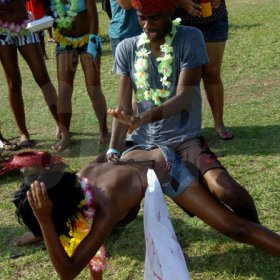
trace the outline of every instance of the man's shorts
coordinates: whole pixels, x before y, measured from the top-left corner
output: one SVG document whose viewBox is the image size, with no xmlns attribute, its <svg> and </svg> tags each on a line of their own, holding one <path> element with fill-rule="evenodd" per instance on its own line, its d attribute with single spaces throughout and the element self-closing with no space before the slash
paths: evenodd
<svg viewBox="0 0 280 280">
<path fill-rule="evenodd" d="M 14 45 L 17 47 L 25 46 L 26 45 L 31 44 L 38 43 L 41 41 L 36 33 L 27 32 L 25 35 L 17 34 L 11 36 L 11 35 L 4 34 L 0 34 L 0 46 L 13 45 Z"/>
<path fill-rule="evenodd" d="M 166 182 L 162 183 L 162 189 L 165 194 L 174 199 L 187 189 L 190 185 L 195 179 L 187 168 L 185 164 L 176 153 L 172 150 L 165 146 L 155 145 L 152 146 L 148 145 L 136 145 L 129 149 L 124 151 L 123 155 L 132 150 L 138 149 L 146 150 L 146 151 L 158 148 L 160 149 L 164 157 L 167 164 L 168 169 L 169 169 L 168 173 L 168 177 Z"/>
<path fill-rule="evenodd" d="M 202 137 L 198 137 L 187 140 L 175 147 L 175 151 L 185 163 L 187 167 L 190 171 L 194 177 L 202 182 L 202 177 L 207 171 L 211 169 L 220 168 L 225 169 L 222 164 L 218 160 L 216 155 L 212 152 L 207 144 L 206 140 Z"/>
</svg>

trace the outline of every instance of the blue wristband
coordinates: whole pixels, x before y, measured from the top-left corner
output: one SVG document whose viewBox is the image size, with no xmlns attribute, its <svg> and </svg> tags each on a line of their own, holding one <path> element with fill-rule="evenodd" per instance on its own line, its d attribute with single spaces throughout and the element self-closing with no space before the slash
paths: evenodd
<svg viewBox="0 0 280 280">
<path fill-rule="evenodd" d="M 114 148 L 109 148 L 106 153 L 106 155 L 113 154 L 118 156 L 119 157 L 121 153 L 119 153 L 121 152 Z"/>
<path fill-rule="evenodd" d="M 91 34 L 89 34 L 88 44 L 87 48 L 87 52 L 91 54 L 92 55 L 94 60 L 96 59 L 98 54 L 101 54 L 102 45 L 101 43 L 101 39 L 99 35 Z"/>
</svg>

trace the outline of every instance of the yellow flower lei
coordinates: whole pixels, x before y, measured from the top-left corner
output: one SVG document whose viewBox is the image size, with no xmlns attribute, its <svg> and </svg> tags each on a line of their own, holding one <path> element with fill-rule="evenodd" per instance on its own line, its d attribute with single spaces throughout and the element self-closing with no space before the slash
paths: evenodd
<svg viewBox="0 0 280 280">
<path fill-rule="evenodd" d="M 72 225 L 70 221 L 68 223 L 69 233 L 69 237 L 64 235 L 60 235 L 60 239 L 61 243 L 70 258 L 80 243 L 86 236 L 89 232 L 91 228 L 95 213 L 95 209 L 92 205 L 93 197 L 93 193 L 92 193 L 89 181 L 87 178 L 82 178 L 80 181 L 82 189 L 86 198 L 79 203 L 79 208 L 85 207 L 88 209 L 84 211 L 84 215 L 80 213 L 76 217 Z M 90 260 L 89 264 L 92 270 L 96 272 L 104 270 L 105 266 L 106 251 L 104 245 L 101 246 L 95 256 Z"/>
<path fill-rule="evenodd" d="M 58 42 L 61 48 L 64 48 L 68 46 L 73 46 L 71 47 L 75 48 L 81 47 L 88 43 L 88 34 L 78 37 L 69 37 L 61 34 L 58 28 L 57 27 L 54 31 L 53 35 L 56 42 Z"/>
<path fill-rule="evenodd" d="M 165 38 L 165 43 L 159 47 L 164 54 L 163 58 L 158 56 L 157 61 L 159 61 L 158 69 L 158 73 L 162 76 L 160 80 L 162 85 L 162 89 L 151 89 L 149 81 L 149 74 L 146 72 L 148 68 L 148 57 L 151 52 L 147 49 L 146 45 L 150 43 L 150 41 L 145 33 L 141 34 L 137 44 L 138 49 L 136 52 L 136 60 L 134 65 L 135 71 L 135 81 L 137 88 L 136 96 L 137 98 L 137 102 L 141 102 L 145 100 L 149 100 L 153 101 L 156 106 L 160 105 L 163 99 L 169 98 L 171 94 L 170 89 L 171 84 L 168 80 L 172 73 L 173 52 L 173 48 L 171 45 L 174 37 L 176 33 L 176 28 L 179 24 L 182 19 L 178 18 L 172 21 L 172 29 L 170 33 Z"/>
</svg>

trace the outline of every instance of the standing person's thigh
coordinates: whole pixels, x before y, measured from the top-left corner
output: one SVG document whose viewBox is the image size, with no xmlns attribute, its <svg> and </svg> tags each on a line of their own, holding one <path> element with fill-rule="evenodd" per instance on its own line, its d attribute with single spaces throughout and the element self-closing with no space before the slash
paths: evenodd
<svg viewBox="0 0 280 280">
<path fill-rule="evenodd" d="M 93 86 L 100 86 L 100 70 L 101 58 L 99 55 L 94 61 L 92 57 L 89 53 L 84 53 L 80 55 L 80 58 L 83 71 L 85 76 L 85 80 L 86 84 L 88 87 Z"/>
<path fill-rule="evenodd" d="M 36 82 L 41 86 L 50 81 L 45 62 L 43 56 L 41 48 L 39 43 L 32 43 L 22 46 L 18 47 L 19 50 L 24 59 L 27 63 L 31 71 Z"/>
<path fill-rule="evenodd" d="M 64 85 L 71 86 L 72 89 L 73 87 L 73 83 L 75 75 L 77 68 L 79 58 L 79 54 L 74 50 L 72 51 L 66 51 L 62 52 L 57 55 L 57 75 L 59 83 L 59 87 L 64 87 Z"/>
<path fill-rule="evenodd" d="M 15 81 L 19 82 L 19 84 L 21 83 L 21 79 L 20 70 L 18 64 L 17 47 L 14 45 L 8 45 L 4 46 L 0 46 L 0 60 L 4 70 L 8 82 Z"/>
<path fill-rule="evenodd" d="M 223 42 L 210 42 L 206 43 L 206 47 L 208 55 L 209 60 L 209 64 L 203 65 L 202 69 L 202 73 L 203 79 L 208 79 L 212 78 L 212 79 L 218 75 L 218 77 L 219 77 L 221 69 L 226 42 L 225 41 Z"/>
</svg>

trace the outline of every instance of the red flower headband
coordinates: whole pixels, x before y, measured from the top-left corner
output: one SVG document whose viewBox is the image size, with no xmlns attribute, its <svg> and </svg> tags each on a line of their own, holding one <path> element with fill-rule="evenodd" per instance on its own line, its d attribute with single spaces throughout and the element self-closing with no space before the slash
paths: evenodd
<svg viewBox="0 0 280 280">
<path fill-rule="evenodd" d="M 134 9 L 139 12 L 145 14 L 149 14 L 158 13 L 171 10 L 173 8 L 176 6 L 177 2 L 176 0 L 132 0 L 131 3 Z"/>
</svg>

